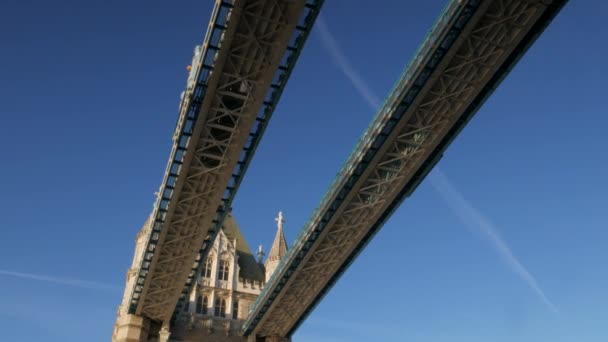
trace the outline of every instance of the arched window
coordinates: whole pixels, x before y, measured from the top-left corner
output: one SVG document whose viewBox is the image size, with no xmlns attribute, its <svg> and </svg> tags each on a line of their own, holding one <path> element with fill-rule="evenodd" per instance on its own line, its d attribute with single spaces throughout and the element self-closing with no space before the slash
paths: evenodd
<svg viewBox="0 0 608 342">
<path fill-rule="evenodd" d="M 238 313 L 239 305 L 238 300 L 234 300 L 233 305 L 232 313 L 232 317 L 233 319 L 237 319 L 238 317 Z"/>
<path fill-rule="evenodd" d="M 208 311 L 208 297 L 206 296 L 203 297 L 202 309 L 202 313 L 203 315 L 207 315 Z"/>
<path fill-rule="evenodd" d="M 203 277 L 210 278 L 211 276 L 212 262 L 212 258 L 207 258 L 204 265 L 203 271 L 202 273 Z"/>
<path fill-rule="evenodd" d="M 225 299 L 216 298 L 215 305 L 215 316 L 220 317 L 226 317 L 226 303 Z"/>
<path fill-rule="evenodd" d="M 226 302 L 223 298 L 220 303 L 220 316 L 222 317 L 226 317 Z"/>
<path fill-rule="evenodd" d="M 219 271 L 219 280 L 227 281 L 228 280 L 229 272 L 229 264 L 227 260 L 220 260 Z"/>
<path fill-rule="evenodd" d="M 198 296 L 196 302 L 196 313 L 198 314 L 202 313 L 202 297 L 200 296 Z"/>
</svg>

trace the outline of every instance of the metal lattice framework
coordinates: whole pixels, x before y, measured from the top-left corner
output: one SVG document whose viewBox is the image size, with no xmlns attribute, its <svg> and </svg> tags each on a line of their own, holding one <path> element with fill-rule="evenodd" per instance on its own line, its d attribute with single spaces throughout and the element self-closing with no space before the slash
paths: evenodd
<svg viewBox="0 0 608 342">
<path fill-rule="evenodd" d="M 289 45 L 286 49 L 284 56 L 269 88 L 261 110 L 256 118 L 254 126 L 244 147 L 222 199 L 223 204 L 218 210 L 210 231 L 216 234 L 219 230 L 227 213 L 225 209 L 230 207 L 245 173 L 277 104 L 305 43 L 323 3 L 323 0 L 309 0 L 305 5 L 304 13 L 299 17 L 303 19 L 295 28 L 295 32 Z M 204 241 L 184 287 L 181 296 L 175 309 L 173 319 L 178 319 L 188 301 L 188 297 L 202 268 L 201 262 L 207 254 L 214 239 L 210 234 Z M 275 33 L 287 27 L 283 25 L 274 27 Z M 254 12 L 245 12 L 249 15 L 259 18 L 259 14 Z M 249 39 L 245 34 L 236 33 L 244 40 Z"/>
<path fill-rule="evenodd" d="M 303 41 L 290 42 L 295 33 L 302 30 L 298 24 L 306 4 L 305 0 L 241 0 L 225 1 L 217 0 L 215 5 L 195 78 L 196 83 L 185 96 L 177 126 L 172 153 L 152 216 L 147 242 L 133 288 L 125 291 L 131 291 L 129 313 L 141 315 L 154 320 L 169 321 L 179 300 L 194 283 L 198 264 L 219 229 L 257 144 L 286 82 L 298 52 L 294 54 L 293 43 L 303 45 Z M 292 57 L 291 65 L 280 64 L 287 50 Z"/>
<path fill-rule="evenodd" d="M 402 201 L 411 194 L 438 160 L 445 149 L 544 28 L 559 11 L 566 1 L 501 0 L 492 1 L 473 0 L 469 1 L 451 1 L 353 152 L 290 251 L 283 260 L 251 309 L 243 331 L 245 335 L 264 336 L 288 336 L 292 334 Z"/>
</svg>

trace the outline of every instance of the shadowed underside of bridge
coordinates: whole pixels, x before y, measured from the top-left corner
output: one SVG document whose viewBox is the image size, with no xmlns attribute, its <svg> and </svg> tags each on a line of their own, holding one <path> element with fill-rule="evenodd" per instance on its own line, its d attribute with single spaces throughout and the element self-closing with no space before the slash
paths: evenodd
<svg viewBox="0 0 608 342">
<path fill-rule="evenodd" d="M 200 265 L 221 225 L 253 154 L 296 62 L 322 1 L 302 0 L 216 0 L 210 23 L 201 51 L 201 58 L 192 66 L 195 73 L 193 85 L 189 85 L 181 105 L 171 155 L 151 217 L 143 231 L 146 243 L 140 254 L 136 252 L 133 269 L 129 272 L 123 305 L 126 314 L 166 323 L 176 318 L 195 281 Z"/>
<path fill-rule="evenodd" d="M 566 1 L 532 0 L 463 0 L 450 2 L 354 150 L 318 207 L 250 310 L 243 332 L 247 336 L 264 337 L 273 336 L 290 337 L 402 201 L 409 196 L 440 158 L 443 152 L 518 60 L 560 10 Z"/>
</svg>

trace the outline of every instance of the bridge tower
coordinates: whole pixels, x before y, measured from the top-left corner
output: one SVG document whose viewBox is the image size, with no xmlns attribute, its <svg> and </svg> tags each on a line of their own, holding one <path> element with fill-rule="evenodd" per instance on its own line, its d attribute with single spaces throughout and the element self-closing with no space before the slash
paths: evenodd
<svg viewBox="0 0 608 342">
<path fill-rule="evenodd" d="M 188 302 L 178 320 L 171 329 L 171 341 L 243 341 L 240 331 L 250 306 L 257 297 L 265 283 L 265 275 L 264 266 L 256 260 L 233 216 L 228 214 L 220 231 L 217 235 L 207 256 L 202 262 L 203 267 L 196 284 L 191 291 Z"/>
<path fill-rule="evenodd" d="M 140 316 L 128 314 L 128 307 L 130 299 L 129 294 L 125 291 L 121 304 L 118 309 L 116 322 L 114 326 L 112 337 L 113 342 L 147 341 L 150 327 L 150 320 Z M 138 265 L 140 264 L 146 244 L 146 238 L 151 228 L 152 217 L 150 215 L 135 238 L 135 250 L 132 264 L 127 272 L 126 279 L 126 288 L 130 288 L 135 284 Z"/>
<path fill-rule="evenodd" d="M 236 342 L 247 341 L 241 334 L 242 325 L 248 314 L 249 308 L 255 300 L 270 277 L 287 251 L 287 245 L 283 230 L 284 217 L 280 211 L 277 217 L 277 232 L 264 266 L 263 259 L 254 256 L 232 214 L 228 214 L 220 231 L 214 240 L 209 253 L 202 262 L 203 268 L 189 296 L 189 301 L 175 322 L 171 327 L 160 325 L 145 318 L 127 313 L 129 298 L 126 294 L 118 311 L 116 324 L 114 328 L 113 342 L 136 342 L 152 341 L 156 342 L 193 341 L 232 341 Z M 127 273 L 127 286 L 131 285 L 135 280 L 135 267 L 139 263 L 145 244 L 145 237 L 150 227 L 151 220 L 149 218 L 137 236 L 135 252 L 132 266 Z M 259 255 L 263 253 L 260 246 Z"/>
</svg>

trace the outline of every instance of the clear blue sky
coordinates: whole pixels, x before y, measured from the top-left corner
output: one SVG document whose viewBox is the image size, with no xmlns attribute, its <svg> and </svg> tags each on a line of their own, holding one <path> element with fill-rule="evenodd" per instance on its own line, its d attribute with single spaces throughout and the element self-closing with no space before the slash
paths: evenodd
<svg viewBox="0 0 608 342">
<path fill-rule="evenodd" d="M 608 29 L 605 24 L 608 5 L 601 1 L 571 1 L 453 144 L 430 177 L 396 213 L 294 336 L 294 341 L 530 341 L 608 341 L 608 211 L 606 205 L 608 154 L 606 95 Z M 0 190 L 0 332 L 2 341 L 108 341 L 133 251 L 134 237 L 150 210 L 168 158 L 180 92 L 184 88 L 193 47 L 202 40 L 212 5 L 206 1 L 66 1 L 7 1 L 0 12 Z M 286 236 L 291 243 L 375 112 L 332 59 L 316 31 L 311 35 L 236 201 L 234 212 L 251 246 L 269 246 L 276 230 L 273 219 L 279 209 L 286 213 Z M 377 97 L 384 97 L 445 4 L 445 0 L 384 2 L 328 0 L 323 10 L 324 21 L 353 68 Z M 432 185 L 448 180 L 453 193 L 446 195 Z M 534 279 L 548 300 L 544 302 L 526 274 Z"/>
</svg>

